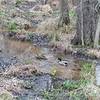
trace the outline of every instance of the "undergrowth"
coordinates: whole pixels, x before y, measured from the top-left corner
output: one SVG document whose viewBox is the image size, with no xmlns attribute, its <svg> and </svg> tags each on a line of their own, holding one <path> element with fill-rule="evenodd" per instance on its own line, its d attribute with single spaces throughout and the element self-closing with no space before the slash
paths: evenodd
<svg viewBox="0 0 100 100">
<path fill-rule="evenodd" d="M 93 63 L 87 62 L 82 61 L 81 63 L 80 61 L 81 70 L 81 74 L 80 72 L 81 77 L 80 80 L 76 81 L 72 80 L 67 80 L 63 82 L 62 86 L 57 88 L 50 91 L 44 91 L 42 94 L 43 97 L 47 100 L 67 100 L 65 99 L 72 100 L 91 100 L 91 98 L 94 100 L 100 100 L 96 98 L 99 98 L 97 94 L 99 94 L 99 88 L 94 84 L 95 82 L 95 75 L 94 68 L 95 68 Z M 62 99 L 58 99 L 59 97 L 62 93 L 64 93 L 62 97 Z M 63 98 L 64 95 L 66 99 Z"/>
</svg>

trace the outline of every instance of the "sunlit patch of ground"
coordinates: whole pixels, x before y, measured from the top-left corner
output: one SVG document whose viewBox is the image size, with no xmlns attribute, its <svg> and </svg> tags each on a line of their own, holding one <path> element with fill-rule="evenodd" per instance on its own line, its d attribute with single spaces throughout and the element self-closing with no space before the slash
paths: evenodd
<svg viewBox="0 0 100 100">
<path fill-rule="evenodd" d="M 90 54 L 96 56 L 98 58 L 100 58 L 100 50 L 94 49 L 90 49 L 88 50 L 88 54 Z"/>
</svg>

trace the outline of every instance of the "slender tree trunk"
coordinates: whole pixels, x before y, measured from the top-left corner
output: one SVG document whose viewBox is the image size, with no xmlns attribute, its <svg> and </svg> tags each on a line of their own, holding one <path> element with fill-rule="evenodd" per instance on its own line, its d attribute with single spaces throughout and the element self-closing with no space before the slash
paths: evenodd
<svg viewBox="0 0 100 100">
<path fill-rule="evenodd" d="M 83 2 L 82 1 L 84 0 L 81 0 L 80 5 L 81 3 L 81 36 L 82 46 L 84 46 L 84 40 L 83 27 Z"/>
<path fill-rule="evenodd" d="M 96 6 L 96 8 L 95 8 L 98 14 L 98 18 L 99 16 L 97 27 L 95 37 L 94 43 L 94 47 L 97 48 L 99 47 L 99 43 L 100 33 L 100 0 L 98 0 L 98 4 Z"/>
<path fill-rule="evenodd" d="M 59 27 L 62 26 L 64 25 L 62 24 L 68 25 L 70 23 L 69 12 L 68 0 L 60 0 L 60 17 L 58 25 Z"/>
<path fill-rule="evenodd" d="M 99 43 L 100 31 L 100 16 L 99 14 L 99 18 L 96 31 L 94 43 L 94 47 L 97 48 L 99 47 Z"/>
</svg>

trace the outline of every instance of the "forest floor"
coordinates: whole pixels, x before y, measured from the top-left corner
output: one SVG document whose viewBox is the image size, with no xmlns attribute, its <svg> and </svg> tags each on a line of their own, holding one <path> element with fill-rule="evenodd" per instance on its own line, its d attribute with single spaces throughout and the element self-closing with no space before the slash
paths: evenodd
<svg viewBox="0 0 100 100">
<path fill-rule="evenodd" d="M 88 48 L 76 47 L 71 45 L 71 39 L 73 38 L 75 31 L 75 21 L 76 17 L 73 8 L 70 12 L 71 23 L 69 26 L 65 26 L 58 29 L 57 27 L 57 23 L 59 19 L 59 5 L 58 7 L 59 1 L 55 0 L 55 2 L 51 2 L 51 6 L 49 3 L 45 5 L 43 0 L 24 0 L 26 1 L 20 0 L 1 0 L 0 11 L 0 100 L 100 100 L 100 90 L 98 86 L 96 86 L 95 75 L 95 61 L 99 62 L 100 58 L 100 51 L 95 49 Z M 57 4 L 54 7 L 53 4 Z"/>
</svg>

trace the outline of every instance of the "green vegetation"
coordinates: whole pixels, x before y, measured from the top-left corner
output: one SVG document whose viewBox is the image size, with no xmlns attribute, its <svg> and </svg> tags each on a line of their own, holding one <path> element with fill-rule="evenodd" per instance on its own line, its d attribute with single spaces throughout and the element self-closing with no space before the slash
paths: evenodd
<svg viewBox="0 0 100 100">
<path fill-rule="evenodd" d="M 17 30 L 17 26 L 16 22 L 9 22 L 7 28 L 8 26 L 8 30 L 12 32 L 18 31 Z"/>
<path fill-rule="evenodd" d="M 76 81 L 71 80 L 67 80 L 64 82 L 63 83 L 60 87 L 56 88 L 52 89 L 54 90 L 48 91 L 44 91 L 42 95 L 46 100 L 59 100 L 57 99 L 61 93 L 64 93 L 62 92 L 68 90 L 66 91 L 70 91 L 64 94 L 66 97 L 69 96 L 70 100 L 88 100 L 87 98 L 89 97 L 88 92 L 89 89 L 87 89 L 90 84 L 94 85 L 93 84 L 94 80 L 93 81 L 94 74 L 93 69 L 94 71 L 94 66 L 93 68 L 92 63 L 88 62 L 85 62 L 84 61 L 80 62 L 80 63 L 82 71 L 81 72 L 81 76 L 80 80 Z M 95 92 L 94 94 L 94 91 L 89 91 L 91 92 L 90 95 L 94 96 Z M 55 72 L 56 72 L 54 68 L 52 71 L 52 72 L 55 76 Z"/>
<path fill-rule="evenodd" d="M 75 11 L 72 9 L 70 10 L 69 11 L 69 17 L 75 17 L 76 15 Z"/>
<path fill-rule="evenodd" d="M 6 15 L 4 11 L 0 10 L 0 17 L 2 17 Z"/>
<path fill-rule="evenodd" d="M 58 100 L 56 99 L 60 97 L 57 97 L 60 95 L 58 94 L 62 92 L 62 89 L 54 89 L 50 91 L 46 91 L 42 92 L 42 96 L 47 100 Z"/>
<path fill-rule="evenodd" d="M 70 91 L 66 94 L 70 97 L 70 100 L 82 100 L 80 99 L 84 100 L 87 100 L 87 96 L 85 94 L 83 89 L 85 89 L 83 88 L 89 84 L 89 81 L 84 79 L 81 79 L 77 82 L 73 81 L 65 81 L 63 85 L 64 89 L 68 89 Z"/>
<path fill-rule="evenodd" d="M 80 63 L 82 68 L 81 69 L 81 78 L 83 79 L 90 80 L 93 75 L 94 77 L 94 69 L 92 65 L 92 63 L 84 62 L 82 62 Z"/>
<path fill-rule="evenodd" d="M 22 3 L 23 0 L 16 0 L 16 6 L 17 6 L 21 3 Z"/>
<path fill-rule="evenodd" d="M 88 100 L 83 91 L 81 89 L 76 91 L 71 92 L 69 96 L 70 96 L 70 100 Z"/>
<path fill-rule="evenodd" d="M 80 100 L 82 99 L 79 99 L 83 97 L 82 96 L 85 98 L 81 100 L 85 100 L 88 100 L 86 99 L 90 96 L 89 95 L 93 96 L 94 92 L 94 91 L 89 90 L 88 87 L 90 87 L 90 84 L 95 85 L 93 84 L 94 82 L 94 66 L 93 68 L 92 63 L 88 62 L 80 62 L 81 68 L 81 77 L 78 83 L 74 83 L 74 84 L 69 82 L 69 85 L 67 82 L 67 88 L 71 88 L 72 89 L 73 87 L 73 90 L 70 91 L 69 94 L 71 98 L 75 98 L 70 100 Z M 90 93 L 91 94 L 88 93 L 89 91 Z"/>
<path fill-rule="evenodd" d="M 70 81 L 65 81 L 63 84 L 64 89 L 69 89 L 70 90 L 77 89 L 82 86 L 86 86 L 89 82 L 89 81 L 81 79 L 82 80 L 77 81 L 79 82 L 72 81 L 74 82 Z"/>
<path fill-rule="evenodd" d="M 63 88 L 66 89 L 70 90 L 75 89 L 79 87 L 79 83 L 74 81 L 68 81 L 70 80 L 66 81 L 63 83 Z"/>
</svg>

